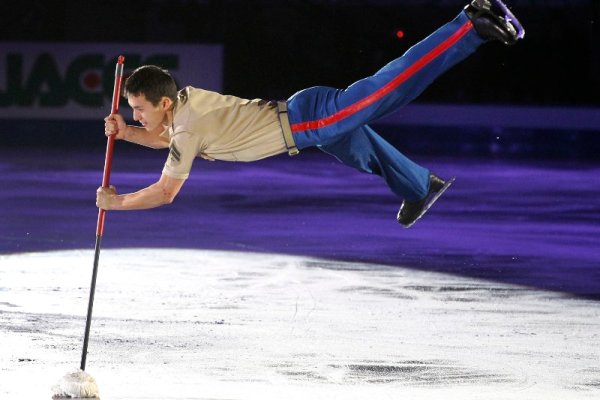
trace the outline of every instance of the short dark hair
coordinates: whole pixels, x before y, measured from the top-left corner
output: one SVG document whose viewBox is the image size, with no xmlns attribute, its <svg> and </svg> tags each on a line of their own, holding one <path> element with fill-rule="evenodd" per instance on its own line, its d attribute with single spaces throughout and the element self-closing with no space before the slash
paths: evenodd
<svg viewBox="0 0 600 400">
<path fill-rule="evenodd" d="M 177 87 L 174 79 L 166 69 L 153 65 L 145 65 L 139 67 L 133 71 L 131 75 L 126 79 L 123 92 L 124 96 L 130 95 L 138 96 L 142 94 L 156 107 L 163 97 L 169 97 L 174 103 L 177 99 Z"/>
</svg>

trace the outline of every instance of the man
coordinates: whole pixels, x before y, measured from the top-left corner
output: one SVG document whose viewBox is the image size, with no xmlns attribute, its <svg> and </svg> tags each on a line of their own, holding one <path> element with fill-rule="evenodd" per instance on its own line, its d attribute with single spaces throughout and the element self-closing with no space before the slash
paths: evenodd
<svg viewBox="0 0 600 400">
<path fill-rule="evenodd" d="M 408 103 L 420 94 L 437 77 L 472 53 L 484 42 L 495 40 L 511 46 L 525 35 L 519 22 L 500 0 L 472 0 L 458 16 L 370 77 L 361 80 L 342 90 L 325 87 L 314 87 L 298 92 L 284 102 L 268 102 L 261 100 L 247 100 L 189 87 L 178 92 L 174 81 L 167 71 L 155 66 L 141 66 L 125 82 L 124 93 L 133 110 L 133 118 L 141 127 L 127 125 L 119 114 L 109 115 L 105 120 L 106 135 L 155 148 L 171 148 L 159 181 L 135 193 L 118 195 L 114 187 L 97 189 L 97 207 L 107 210 L 145 209 L 172 203 L 188 176 L 194 159 L 198 156 L 211 160 L 251 161 L 287 152 L 292 155 L 311 145 L 337 157 L 341 162 L 362 171 L 382 176 L 392 191 L 403 200 L 396 219 L 407 228 L 420 218 L 454 180 L 445 181 L 408 159 L 371 129 L 368 124 Z"/>
</svg>

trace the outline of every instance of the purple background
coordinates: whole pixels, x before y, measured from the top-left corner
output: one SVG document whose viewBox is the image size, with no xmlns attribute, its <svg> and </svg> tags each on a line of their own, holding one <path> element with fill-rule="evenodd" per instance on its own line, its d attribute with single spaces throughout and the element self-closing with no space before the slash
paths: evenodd
<svg viewBox="0 0 600 400">
<path fill-rule="evenodd" d="M 287 155 L 247 164 L 197 160 L 191 176 L 173 205 L 153 210 L 108 213 L 102 248 L 139 247 L 191 248 L 293 254 L 340 260 L 374 262 L 520 284 L 600 299 L 600 216 L 598 179 L 600 168 L 597 164 L 566 161 L 501 160 L 489 158 L 415 158 L 442 176 L 457 176 L 456 183 L 412 229 L 403 229 L 395 220 L 399 202 L 378 177 L 359 173 L 318 152 L 307 151 L 290 160 Z M 0 199 L 0 253 L 82 248 L 93 249 L 97 211 L 94 204 L 95 190 L 100 183 L 104 156 L 103 151 L 78 149 L 17 149 L 0 153 L 0 171 L 4 179 Z M 132 148 L 117 142 L 111 182 L 122 192 L 134 191 L 157 180 L 166 152 Z"/>
</svg>

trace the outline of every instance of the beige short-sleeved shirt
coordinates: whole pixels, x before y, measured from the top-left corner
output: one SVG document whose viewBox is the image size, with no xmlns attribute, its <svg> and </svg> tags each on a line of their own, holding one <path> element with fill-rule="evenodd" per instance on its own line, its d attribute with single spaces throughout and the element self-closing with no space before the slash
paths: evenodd
<svg viewBox="0 0 600 400">
<path fill-rule="evenodd" d="M 194 160 L 197 156 L 210 160 L 239 161 L 252 161 L 287 152 L 278 116 L 276 103 L 258 99 L 252 100 L 242 99 L 188 86 L 180 91 L 174 110 L 172 126 L 160 135 L 170 137 L 170 152 L 163 170 L 164 174 L 177 179 L 187 179 Z"/>
</svg>

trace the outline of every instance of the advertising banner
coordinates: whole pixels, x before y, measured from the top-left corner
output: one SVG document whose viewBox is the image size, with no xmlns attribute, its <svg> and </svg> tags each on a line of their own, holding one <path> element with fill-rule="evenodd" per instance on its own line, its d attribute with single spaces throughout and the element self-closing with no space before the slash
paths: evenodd
<svg viewBox="0 0 600 400">
<path fill-rule="evenodd" d="M 169 70 L 181 88 L 189 85 L 215 91 L 222 91 L 223 50 L 221 45 L 182 44 L 93 43 L 39 43 L 0 42 L 0 119 L 97 119 L 103 117 L 110 108 L 113 86 L 116 60 L 119 55 L 125 55 L 125 77 L 134 69 L 142 65 L 153 64 Z M 122 107 L 127 107 L 127 101 L 121 101 Z"/>
</svg>

